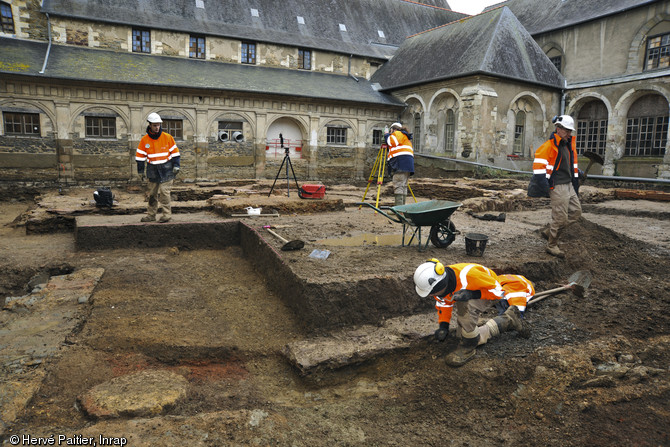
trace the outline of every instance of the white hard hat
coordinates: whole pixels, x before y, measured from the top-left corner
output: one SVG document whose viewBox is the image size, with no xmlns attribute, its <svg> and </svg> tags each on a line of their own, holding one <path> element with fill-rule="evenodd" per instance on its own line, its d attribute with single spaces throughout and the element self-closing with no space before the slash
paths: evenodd
<svg viewBox="0 0 670 447">
<path fill-rule="evenodd" d="M 564 128 L 573 131 L 575 130 L 574 125 L 574 121 L 572 117 L 568 115 L 562 115 L 555 117 L 552 121 L 555 125 L 559 125 Z"/>
<path fill-rule="evenodd" d="M 426 297 L 432 292 L 433 288 L 438 282 L 446 277 L 445 267 L 436 259 L 433 259 L 418 266 L 414 274 L 415 289 L 418 295 L 422 297 Z"/>
<path fill-rule="evenodd" d="M 154 112 L 148 115 L 147 120 L 150 123 L 162 123 L 162 120 L 159 114 Z"/>
<path fill-rule="evenodd" d="M 392 124 L 391 127 L 392 128 L 396 127 L 400 129 L 403 127 L 401 123 L 397 122 L 396 122 Z"/>
</svg>

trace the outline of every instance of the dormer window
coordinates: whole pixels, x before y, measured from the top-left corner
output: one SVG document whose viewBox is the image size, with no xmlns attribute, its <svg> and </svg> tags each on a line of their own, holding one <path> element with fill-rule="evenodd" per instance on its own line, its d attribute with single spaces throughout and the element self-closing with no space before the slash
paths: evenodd
<svg viewBox="0 0 670 447">
<path fill-rule="evenodd" d="M 12 10 L 10 5 L 1 1 L 0 4 L 1 30 L 1 31 L 10 34 L 14 34 L 15 30 L 14 26 Z"/>
<path fill-rule="evenodd" d="M 651 37 L 648 39 L 647 50 L 645 61 L 645 70 L 668 67 L 670 66 L 670 33 Z"/>
</svg>

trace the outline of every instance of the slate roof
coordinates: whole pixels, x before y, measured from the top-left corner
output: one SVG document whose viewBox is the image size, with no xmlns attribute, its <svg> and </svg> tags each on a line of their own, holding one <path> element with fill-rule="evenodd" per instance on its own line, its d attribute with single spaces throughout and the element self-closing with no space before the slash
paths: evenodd
<svg viewBox="0 0 670 447">
<path fill-rule="evenodd" d="M 173 57 L 146 55 L 59 45 L 52 45 L 45 74 L 40 74 L 47 49 L 47 43 L 7 38 L 0 38 L 0 74 L 22 75 L 64 81 L 106 82 L 110 83 L 177 88 L 185 88 L 281 95 L 326 100 L 343 100 L 355 102 L 397 106 L 401 104 L 397 99 L 375 90 L 370 82 L 364 79 L 355 80 L 349 76 L 312 72 L 216 62 Z"/>
<path fill-rule="evenodd" d="M 508 6 L 531 35 L 535 35 L 544 33 L 602 18 L 611 15 L 621 13 L 634 8 L 658 2 L 658 0 L 510 0 L 487 7 L 485 11 L 502 6 Z"/>
<path fill-rule="evenodd" d="M 564 78 L 513 14 L 508 7 L 502 7 L 449 24 L 408 38 L 391 60 L 383 65 L 372 77 L 371 81 L 381 84 L 382 90 L 390 90 L 435 81 L 451 79 L 478 74 L 488 75 L 556 88 L 561 88 L 564 84 Z"/>
<path fill-rule="evenodd" d="M 407 0 L 238 0 L 234 1 L 208 0 L 44 0 L 42 11 L 51 15 L 85 20 L 223 37 L 261 42 L 268 42 L 384 59 L 388 59 L 407 36 L 467 16 L 447 9 Z M 304 19 L 304 25 L 298 23 L 298 15 Z M 346 25 L 346 32 L 340 31 L 340 24 Z M 252 16 L 251 9 L 258 11 L 258 17 Z M 380 37 L 378 31 L 383 31 L 384 37 Z"/>
</svg>

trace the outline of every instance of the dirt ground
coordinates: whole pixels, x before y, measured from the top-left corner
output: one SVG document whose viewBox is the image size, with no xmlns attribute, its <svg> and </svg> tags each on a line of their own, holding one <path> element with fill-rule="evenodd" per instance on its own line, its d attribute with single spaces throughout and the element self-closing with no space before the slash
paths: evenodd
<svg viewBox="0 0 670 447">
<path fill-rule="evenodd" d="M 458 341 L 450 336 L 444 344 L 424 338 L 405 350 L 389 352 L 354 366 L 302 375 L 281 355 L 285 344 L 341 329 L 342 323 L 316 329 L 272 284 L 279 279 L 247 257 L 238 245 L 210 251 L 175 246 L 84 251 L 74 249 L 73 215 L 106 215 L 91 204 L 91 189 L 45 191 L 33 200 L 18 199 L 0 203 L 0 298 L 28 294 L 30 280 L 44 271 L 56 276 L 90 266 L 106 269 L 89 302 L 80 307 L 79 323 L 63 342 L 58 354 L 34 366 L 45 373 L 36 393 L 14 420 L 6 422 L 2 445 L 11 445 L 11 436 L 123 436 L 131 446 L 244 446 L 249 445 L 314 446 L 670 446 L 670 209 L 668 202 L 618 199 L 614 188 L 583 186 L 584 219 L 566 232 L 560 242 L 567 258 L 559 260 L 546 254 L 539 230 L 549 219 L 548 201 L 525 198 L 522 180 L 418 179 L 411 184 L 418 199 L 444 199 L 464 204 L 451 217 L 460 235 L 446 248 L 399 245 L 402 226 L 372 209 L 355 205 L 363 196 L 366 186 L 328 185 L 327 202 L 300 200 L 294 190 L 279 189 L 267 198 L 268 182 L 254 181 L 213 185 L 185 184 L 175 188 L 175 218 L 188 219 L 189 213 L 204 212 L 227 218 L 249 206 L 263 208 L 263 214 L 277 212 L 279 216 L 237 217 L 257 231 L 297 276 L 338 291 L 332 303 L 346 303 L 347 283 L 375 278 L 378 288 L 366 295 L 370 303 L 406 301 L 404 311 L 370 304 L 374 312 L 351 319 L 373 323 L 410 312 L 431 312 L 432 305 L 412 293 L 411 275 L 418 264 L 434 256 L 444 263 L 477 262 L 503 272 L 523 273 L 541 291 L 562 285 L 574 271 L 589 270 L 594 279 L 583 299 L 564 292 L 529 307 L 525 318 L 533 333 L 527 340 L 508 332 L 480 347 L 474 360 L 455 370 L 442 360 Z M 90 418 L 79 407 L 79 397 L 96 385 L 127 374 L 148 369 L 170 370 L 188 379 L 187 396 L 158 417 Z M 114 191 L 119 205 L 114 212 L 138 221 L 145 205 L 143 195 L 135 186 Z M 483 233 L 490 236 L 483 257 L 468 256 L 465 249 L 464 233 Z M 267 224 L 286 240 L 304 240 L 304 249 L 281 252 L 284 243 L 263 229 Z M 379 205 L 392 205 L 392 194 L 384 186 Z M 3 369 L 4 380 L 22 380 L 23 375 Z M 309 257 L 313 250 L 329 250 L 327 260 Z M 505 213 L 505 222 L 477 218 Z M 374 203 L 376 190 L 372 187 L 365 201 Z M 360 310 L 343 306 L 338 316 Z"/>
</svg>

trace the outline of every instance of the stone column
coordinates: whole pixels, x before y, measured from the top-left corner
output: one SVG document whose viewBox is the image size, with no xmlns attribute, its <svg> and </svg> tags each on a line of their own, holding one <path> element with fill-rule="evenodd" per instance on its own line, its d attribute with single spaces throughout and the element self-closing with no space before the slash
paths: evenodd
<svg viewBox="0 0 670 447">
<path fill-rule="evenodd" d="M 307 151 L 309 155 L 308 170 L 308 178 L 313 179 L 317 178 L 318 170 L 318 134 L 320 122 L 320 117 L 317 115 L 310 115 L 309 122 L 308 136 L 309 140 Z"/>
<path fill-rule="evenodd" d="M 137 176 L 137 164 L 135 160 L 136 152 L 140 140 L 145 132 L 146 128 L 145 124 L 147 123 L 143 116 L 142 107 L 138 106 L 130 106 L 130 120 L 128 128 L 129 136 L 128 140 L 129 148 L 128 147 L 131 178 Z"/>
<path fill-rule="evenodd" d="M 59 123 L 56 137 L 57 167 L 59 173 L 58 178 L 60 183 L 70 184 L 75 181 L 74 173 L 73 154 L 73 141 L 71 137 L 70 129 L 62 126 L 62 123 L 70 123 L 70 102 L 59 101 L 55 103 L 56 109 L 56 122 Z"/>
<path fill-rule="evenodd" d="M 256 123 L 254 139 L 254 158 L 255 178 L 258 179 L 263 178 L 266 164 L 266 155 L 265 146 L 267 142 L 267 113 L 256 113 Z"/>
<path fill-rule="evenodd" d="M 199 106 L 196 110 L 195 143 L 195 175 L 198 180 L 206 179 L 208 175 L 207 172 L 208 168 L 207 164 L 208 152 L 208 140 L 207 135 L 208 111 L 206 107 Z"/>
</svg>

